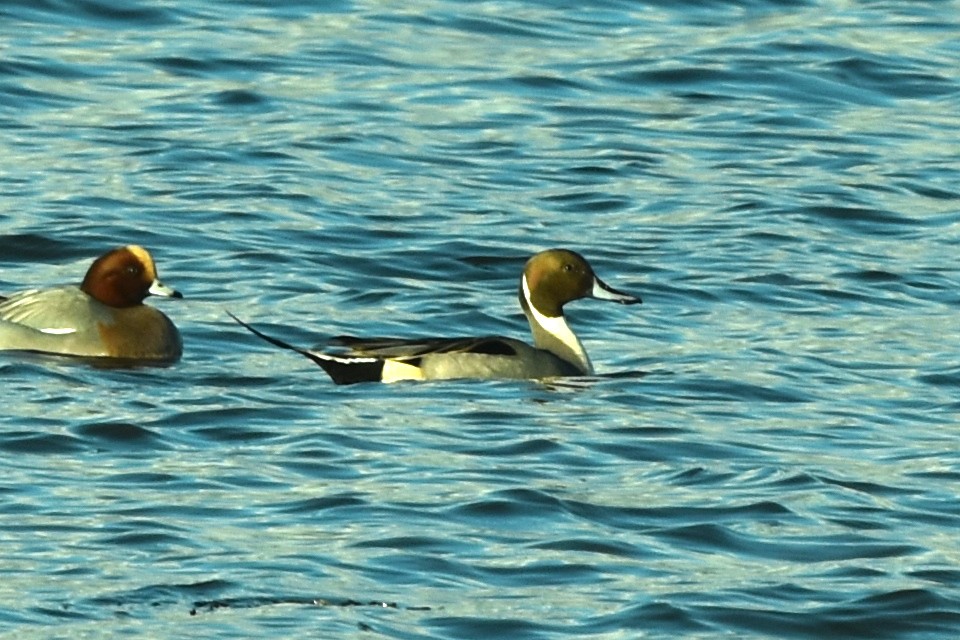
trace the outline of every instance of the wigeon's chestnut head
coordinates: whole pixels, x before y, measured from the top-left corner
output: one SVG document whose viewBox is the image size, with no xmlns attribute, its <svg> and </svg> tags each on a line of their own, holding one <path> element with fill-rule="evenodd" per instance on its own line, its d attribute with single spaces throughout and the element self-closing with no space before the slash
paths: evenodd
<svg viewBox="0 0 960 640">
<path fill-rule="evenodd" d="M 164 285 L 158 280 L 155 265 L 151 256 L 144 248 L 136 245 L 130 245 L 109 252 L 95 260 L 87 272 L 80 286 L 81 290 L 109 307 L 122 308 L 133 307 L 141 304 L 148 295 L 155 295 L 178 298 L 183 298 L 180 293 Z"/>
<path fill-rule="evenodd" d="M 170 363 L 180 359 L 182 352 L 182 342 L 179 332 L 170 320 L 158 310 L 143 304 L 143 300 L 150 295 L 179 298 L 183 295 L 159 281 L 153 259 L 145 249 L 135 244 L 115 249 L 96 259 L 88 270 L 81 284 L 23 291 L 0 301 L 0 350 L 17 350 L 96 358 L 111 358 L 134 362 L 155 362 Z"/>
</svg>

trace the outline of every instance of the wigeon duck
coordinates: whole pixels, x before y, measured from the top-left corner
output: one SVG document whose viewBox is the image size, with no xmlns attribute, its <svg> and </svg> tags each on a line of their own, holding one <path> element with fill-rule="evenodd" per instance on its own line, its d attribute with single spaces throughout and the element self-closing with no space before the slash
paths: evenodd
<svg viewBox="0 0 960 640">
<path fill-rule="evenodd" d="M 181 294 L 158 281 L 153 259 L 143 247 L 131 245 L 110 251 L 93 262 L 80 285 L 69 285 L 52 288 L 28 290 L 0 299 L 0 350 L 17 350 L 96 358 L 114 358 L 134 361 L 173 362 L 180 358 L 182 351 L 181 337 L 175 326 L 163 313 L 142 303 L 145 297 L 152 295 L 181 298 Z"/>
<path fill-rule="evenodd" d="M 519 301 L 532 329 L 535 347 L 511 338 L 498 336 L 416 339 L 338 337 L 331 342 L 345 349 L 332 353 L 302 349 L 267 335 L 231 315 L 237 322 L 261 338 L 275 345 L 298 352 L 314 361 L 339 385 L 371 381 L 428 380 L 467 378 L 509 378 L 532 379 L 592 375 L 594 371 L 583 345 L 568 325 L 563 314 L 563 306 L 568 302 L 587 297 L 627 304 L 641 303 L 640 298 L 614 290 L 597 277 L 586 259 L 576 252 L 563 249 L 552 249 L 536 254 L 527 261 L 520 281 Z"/>
</svg>

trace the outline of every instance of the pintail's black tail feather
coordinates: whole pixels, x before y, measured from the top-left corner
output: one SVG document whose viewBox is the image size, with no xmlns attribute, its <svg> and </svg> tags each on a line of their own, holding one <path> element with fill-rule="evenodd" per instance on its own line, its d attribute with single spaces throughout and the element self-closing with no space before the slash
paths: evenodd
<svg viewBox="0 0 960 640">
<path fill-rule="evenodd" d="M 227 310 L 228 315 L 243 327 L 258 337 L 271 344 L 301 354 L 319 365 L 336 384 L 343 385 L 364 382 L 372 382 L 381 380 L 384 363 L 382 359 L 367 357 L 355 357 L 337 356 L 303 349 L 261 332 L 238 318 Z"/>
<path fill-rule="evenodd" d="M 301 352 L 321 367 L 336 384 L 345 385 L 366 382 L 381 382 L 384 360 L 373 358 L 344 358 L 316 352 L 304 351 Z"/>
</svg>

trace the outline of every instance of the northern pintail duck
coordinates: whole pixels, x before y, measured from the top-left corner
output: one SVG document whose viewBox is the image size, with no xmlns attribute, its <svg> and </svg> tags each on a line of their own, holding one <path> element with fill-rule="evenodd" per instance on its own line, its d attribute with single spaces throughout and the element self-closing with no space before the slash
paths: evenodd
<svg viewBox="0 0 960 640">
<path fill-rule="evenodd" d="M 135 361 L 176 361 L 182 355 L 182 341 L 177 328 L 163 313 L 142 303 L 145 297 L 152 295 L 180 298 L 182 294 L 158 281 L 154 261 L 148 252 L 140 246 L 132 245 L 112 250 L 93 261 L 81 284 L 23 291 L 0 299 L 0 350 L 17 350 L 96 358 L 114 358 Z"/>
<path fill-rule="evenodd" d="M 261 338 L 275 345 L 298 352 L 314 361 L 339 385 L 372 381 L 427 380 L 469 378 L 524 378 L 531 379 L 591 375 L 595 372 L 583 345 L 568 325 L 563 314 L 563 306 L 568 302 L 587 297 L 627 304 L 641 303 L 640 298 L 614 290 L 597 277 L 586 259 L 576 252 L 563 249 L 552 249 L 536 254 L 527 261 L 520 281 L 519 301 L 532 329 L 535 346 L 505 336 L 413 339 L 337 337 L 331 342 L 344 348 L 343 353 L 301 349 L 265 334 L 231 315 L 237 322 Z"/>
</svg>

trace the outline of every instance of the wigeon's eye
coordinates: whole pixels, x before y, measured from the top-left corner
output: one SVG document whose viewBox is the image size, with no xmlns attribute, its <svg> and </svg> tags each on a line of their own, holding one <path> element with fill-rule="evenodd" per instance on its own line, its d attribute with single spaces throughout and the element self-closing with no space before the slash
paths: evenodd
<svg viewBox="0 0 960 640">
<path fill-rule="evenodd" d="M 567 263 L 563 265 L 563 270 L 566 272 L 572 272 L 574 269 L 574 265 L 570 263 Z"/>
</svg>

